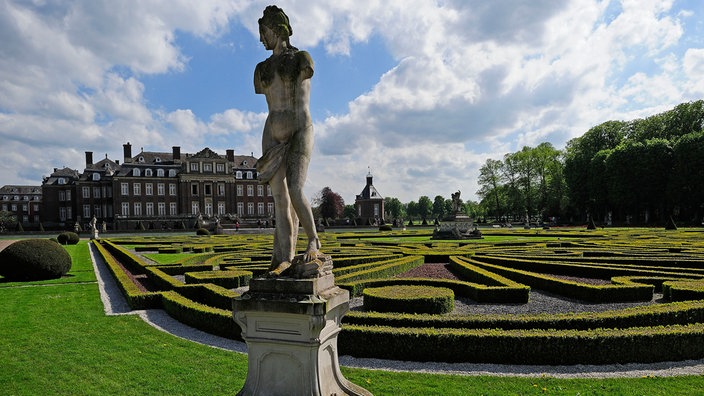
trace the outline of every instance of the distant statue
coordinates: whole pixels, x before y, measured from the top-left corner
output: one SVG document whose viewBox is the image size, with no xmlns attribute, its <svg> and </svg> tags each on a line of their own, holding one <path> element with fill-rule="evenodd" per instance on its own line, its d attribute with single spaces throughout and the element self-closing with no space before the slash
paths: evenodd
<svg viewBox="0 0 704 396">
<path fill-rule="evenodd" d="M 98 233 L 97 220 L 94 214 L 89 224 L 90 228 L 90 239 L 98 239 Z"/>
<path fill-rule="evenodd" d="M 262 136 L 262 156 L 256 163 L 259 181 L 270 185 L 275 205 L 275 222 L 274 247 L 269 276 L 278 276 L 292 264 L 295 254 L 299 220 L 308 238 L 306 250 L 302 258 L 305 263 L 315 259 L 321 246 L 310 205 L 303 191 L 313 147 L 313 131 L 312 118 L 309 110 L 310 80 L 314 72 L 313 60 L 307 52 L 298 50 L 290 44 L 289 39 L 293 32 L 286 14 L 277 6 L 268 6 L 259 20 L 260 40 L 266 49 L 274 51 L 272 56 L 257 65 L 254 74 L 255 93 L 265 95 L 269 110 Z"/>
<path fill-rule="evenodd" d="M 452 193 L 451 196 L 453 211 L 453 213 L 456 213 L 460 211 L 461 203 L 460 194 L 461 196 L 461 191 L 458 190 L 456 193 Z"/>
</svg>

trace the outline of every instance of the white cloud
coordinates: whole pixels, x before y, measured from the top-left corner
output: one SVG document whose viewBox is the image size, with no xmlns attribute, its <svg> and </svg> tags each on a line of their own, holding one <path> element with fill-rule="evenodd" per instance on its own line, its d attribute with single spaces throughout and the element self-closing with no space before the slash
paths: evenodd
<svg viewBox="0 0 704 396">
<path fill-rule="evenodd" d="M 688 91 L 695 95 L 704 95 L 704 49 L 700 48 L 690 48 L 685 53 L 683 61 L 683 69 L 690 83 L 687 87 Z"/>
</svg>

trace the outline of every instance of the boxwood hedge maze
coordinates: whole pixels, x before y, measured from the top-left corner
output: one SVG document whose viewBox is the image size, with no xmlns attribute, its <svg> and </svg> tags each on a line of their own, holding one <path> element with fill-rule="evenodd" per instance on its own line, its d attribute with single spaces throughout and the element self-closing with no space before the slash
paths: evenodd
<svg viewBox="0 0 704 396">
<path fill-rule="evenodd" d="M 419 361 L 506 363 L 515 364 L 594 364 L 671 361 L 704 358 L 704 234 L 701 230 L 609 229 L 593 231 L 577 230 L 488 230 L 483 240 L 433 241 L 427 231 L 376 233 L 323 233 L 323 252 L 333 257 L 336 283 L 351 292 L 351 310 L 343 320 L 343 329 L 337 341 L 340 353 L 354 356 Z M 250 279 L 263 273 L 269 266 L 271 235 L 195 236 L 105 238 L 95 245 L 133 309 L 161 308 L 183 323 L 219 335 L 240 340 L 240 330 L 232 319 L 232 300 L 245 290 Z"/>
</svg>

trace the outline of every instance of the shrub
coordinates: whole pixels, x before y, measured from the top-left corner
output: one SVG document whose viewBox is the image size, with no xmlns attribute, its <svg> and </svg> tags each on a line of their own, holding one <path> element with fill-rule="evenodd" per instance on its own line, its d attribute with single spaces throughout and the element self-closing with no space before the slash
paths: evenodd
<svg viewBox="0 0 704 396">
<path fill-rule="evenodd" d="M 379 226 L 379 231 L 392 231 L 392 226 L 387 224 L 386 224 Z"/>
<path fill-rule="evenodd" d="M 80 239 L 78 235 L 74 232 L 67 231 L 61 233 L 57 236 L 57 240 L 60 244 L 64 245 L 68 245 L 69 244 L 74 245 L 78 243 Z"/>
<path fill-rule="evenodd" d="M 448 288 L 423 286 L 401 285 L 373 288 L 366 288 L 363 293 L 364 297 L 364 308 L 371 311 L 387 312 L 422 313 L 441 314 L 451 312 L 454 308 L 454 294 L 452 290 Z"/>
<path fill-rule="evenodd" d="M 54 279 L 59 278 L 67 273 L 71 268 L 72 263 L 70 255 L 63 247 L 48 239 L 27 239 L 15 242 L 0 252 L 0 274 L 10 280 L 33 280 Z"/>
<path fill-rule="evenodd" d="M 196 235 L 206 236 L 210 235 L 210 231 L 204 228 L 200 228 L 196 230 Z"/>
</svg>

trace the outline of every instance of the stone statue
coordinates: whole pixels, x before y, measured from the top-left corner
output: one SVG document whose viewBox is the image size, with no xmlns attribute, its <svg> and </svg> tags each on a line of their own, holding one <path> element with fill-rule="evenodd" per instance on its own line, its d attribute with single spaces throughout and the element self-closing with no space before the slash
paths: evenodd
<svg viewBox="0 0 704 396">
<path fill-rule="evenodd" d="M 98 233 L 97 220 L 95 216 L 93 216 L 89 224 L 90 224 L 90 239 L 98 239 Z"/>
<path fill-rule="evenodd" d="M 456 193 L 452 193 L 451 196 L 453 211 L 453 213 L 456 213 L 460 211 L 461 201 L 460 197 L 461 191 L 458 190 Z"/>
<path fill-rule="evenodd" d="M 313 60 L 307 52 L 298 50 L 290 44 L 289 39 L 293 32 L 286 14 L 277 6 L 268 6 L 259 22 L 260 40 L 266 49 L 274 51 L 272 56 L 257 65 L 254 74 L 255 93 L 265 95 L 269 110 L 262 136 L 262 156 L 256 163 L 259 181 L 270 185 L 274 200 L 276 227 L 274 237 L 274 248 L 269 276 L 277 276 L 291 266 L 294 260 L 299 220 L 308 238 L 306 252 L 297 260 L 306 263 L 314 261 L 321 246 L 316 230 L 311 208 L 303 190 L 313 147 L 313 126 L 309 108 L 310 80 L 314 72 Z"/>
</svg>

